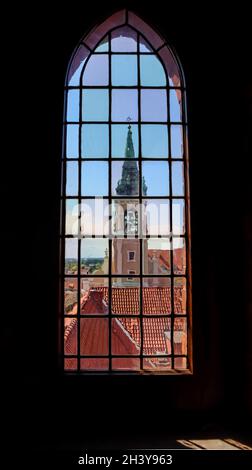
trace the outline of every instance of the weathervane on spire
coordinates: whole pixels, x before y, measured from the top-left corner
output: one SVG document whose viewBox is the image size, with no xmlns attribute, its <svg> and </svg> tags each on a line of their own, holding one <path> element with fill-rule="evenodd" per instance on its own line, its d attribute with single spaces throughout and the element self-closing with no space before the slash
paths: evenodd
<svg viewBox="0 0 252 470">
<path fill-rule="evenodd" d="M 131 124 L 130 123 L 132 120 L 130 116 L 128 116 L 127 121 L 129 124 L 128 129 L 131 129 Z"/>
</svg>

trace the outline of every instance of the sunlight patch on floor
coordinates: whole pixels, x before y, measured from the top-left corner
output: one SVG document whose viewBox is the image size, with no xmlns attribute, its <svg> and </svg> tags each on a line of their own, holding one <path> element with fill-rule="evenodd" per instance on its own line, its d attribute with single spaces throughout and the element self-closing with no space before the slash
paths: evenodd
<svg viewBox="0 0 252 470">
<path fill-rule="evenodd" d="M 231 451 L 238 450 L 252 450 L 252 448 L 233 439 L 227 439 L 199 439 L 181 440 L 177 440 L 177 442 L 187 448 L 197 450 L 233 450 Z"/>
</svg>

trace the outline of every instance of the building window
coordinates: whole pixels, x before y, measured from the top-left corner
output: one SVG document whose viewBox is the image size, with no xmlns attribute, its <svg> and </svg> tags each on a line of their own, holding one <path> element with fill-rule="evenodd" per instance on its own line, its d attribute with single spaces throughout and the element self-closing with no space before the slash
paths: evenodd
<svg viewBox="0 0 252 470">
<path fill-rule="evenodd" d="M 129 251 L 128 254 L 128 261 L 135 261 L 135 256 L 136 252 L 134 251 Z"/>
<path fill-rule="evenodd" d="M 63 183 L 62 187 L 61 266 L 61 334 L 64 368 L 66 372 L 155 372 L 184 371 L 191 370 L 191 319 L 189 205 L 186 98 L 185 84 L 180 64 L 164 39 L 131 11 L 120 10 L 94 29 L 78 44 L 69 65 L 65 89 L 64 140 L 62 166 Z M 134 270 L 130 269 L 134 260 Z"/>
</svg>

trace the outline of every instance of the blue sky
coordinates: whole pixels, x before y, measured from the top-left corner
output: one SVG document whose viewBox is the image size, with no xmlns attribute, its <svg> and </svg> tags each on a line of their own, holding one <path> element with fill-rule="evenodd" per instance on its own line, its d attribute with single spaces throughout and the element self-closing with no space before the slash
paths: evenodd
<svg viewBox="0 0 252 470">
<path fill-rule="evenodd" d="M 91 161 L 89 162 L 82 162 L 82 196 L 108 196 L 108 162 L 97 162 Z"/>
<path fill-rule="evenodd" d="M 132 121 L 138 121 L 138 94 L 137 90 L 133 89 L 113 89 L 112 92 L 112 121 L 120 121 L 127 122 L 127 118 L 130 117 Z"/>
<path fill-rule="evenodd" d="M 125 152 L 126 142 L 128 130 L 128 124 L 116 124 L 112 125 L 112 157 L 115 158 L 122 158 L 125 156 Z M 139 155 L 138 148 L 138 126 L 133 124 L 131 127 L 132 133 L 132 137 L 134 148 L 135 156 L 137 159 Z"/>
<path fill-rule="evenodd" d="M 107 124 L 88 124 L 81 126 L 81 156 L 84 158 L 107 158 L 109 154 L 109 128 Z"/>
<path fill-rule="evenodd" d="M 84 72 L 83 77 L 83 85 L 100 86 L 108 86 L 108 55 L 91 55 Z"/>
<path fill-rule="evenodd" d="M 81 127 L 81 156 L 85 158 L 108 158 L 109 150 L 109 126 L 106 124 L 100 124 L 86 124 Z M 150 124 L 141 124 L 142 157 L 147 158 L 166 158 L 168 155 L 168 130 L 166 125 Z M 116 158 L 120 158 L 124 157 L 124 153 L 127 135 L 128 124 L 116 124 L 112 125 L 112 157 Z M 75 123 L 67 126 L 66 153 L 67 158 L 78 158 L 79 154 L 79 126 Z M 177 158 L 182 158 L 183 147 L 182 140 L 182 126 L 178 125 L 171 125 L 171 149 L 172 157 Z M 132 125 L 132 134 L 136 158 L 138 155 L 138 130 L 137 125 Z"/>
<path fill-rule="evenodd" d="M 109 109 L 109 94 L 107 89 L 87 89 L 82 92 L 82 121 L 107 121 Z M 143 89 L 140 94 L 141 102 L 141 117 L 142 121 L 154 121 L 167 122 L 167 91 L 164 89 Z M 124 89 L 112 89 L 112 121 L 127 121 L 128 115 L 132 121 L 138 121 L 138 93 L 136 89 Z M 67 121 L 72 122 L 79 122 L 79 102 L 80 94 L 79 90 L 68 90 L 67 113 Z M 170 115 L 171 121 L 177 122 L 181 122 L 181 114 L 180 107 L 175 90 L 170 90 Z M 116 81 L 116 85 L 121 85 L 126 86 L 135 84 L 133 79 L 131 82 L 129 72 L 128 75 L 128 80 L 120 80 L 121 70 L 120 70 Z M 121 56 L 114 56 L 118 60 Z M 127 56 L 122 56 L 128 58 Z"/>
<path fill-rule="evenodd" d="M 107 89 L 88 89 L 82 92 L 82 117 L 83 121 L 108 121 L 108 110 L 109 112 L 108 106 L 109 94 Z"/>
<path fill-rule="evenodd" d="M 141 126 L 142 148 L 142 156 L 145 158 L 151 157 L 149 158 L 166 158 L 168 155 L 168 129 L 166 125 L 155 125 L 145 124 Z"/>
<path fill-rule="evenodd" d="M 105 162 L 90 162 L 82 162 L 82 196 L 108 196 L 108 164 Z M 167 162 L 143 161 L 142 173 L 145 179 L 148 189 L 147 196 L 165 196 L 169 195 L 169 170 Z M 142 148 L 143 156 L 152 158 L 165 156 L 167 151 L 167 128 L 163 125 L 151 125 L 145 124 L 141 128 L 143 142 Z M 107 124 L 97 125 L 88 124 L 83 127 L 84 142 L 87 144 L 83 146 L 83 156 L 100 157 L 108 157 L 108 136 L 106 139 L 108 128 Z M 114 125 L 112 129 L 112 143 L 113 155 L 123 159 L 124 156 L 128 127 L 127 123 L 122 125 Z M 73 162 L 69 161 L 67 164 L 67 181 L 66 192 L 68 196 L 78 196 L 78 162 Z M 183 196 L 184 192 L 183 187 L 183 162 L 172 162 L 172 174 L 173 196 Z M 122 163 L 114 164 L 112 169 L 113 187 L 115 187 L 117 182 L 121 176 Z M 132 125 L 132 132 L 133 141 L 136 147 L 134 152 L 138 157 L 137 132 L 137 126 Z M 77 126 L 72 125 L 72 134 L 76 137 Z M 181 152 L 177 151 L 174 156 L 181 156 Z"/>
<path fill-rule="evenodd" d="M 81 239 L 81 258 L 104 257 L 105 255 L 105 250 L 108 249 L 108 239 Z M 77 239 L 66 239 L 65 244 L 65 258 L 73 258 L 77 260 L 78 247 L 78 243 Z"/>
<path fill-rule="evenodd" d="M 141 74 L 140 72 L 141 82 L 141 86 L 166 86 L 166 78 L 164 70 L 162 65 L 158 58 L 154 55 L 140 55 L 140 66 Z"/>
<path fill-rule="evenodd" d="M 79 158 L 79 132 L 81 132 L 81 157 L 86 158 L 107 158 L 109 154 L 109 126 L 100 122 L 108 120 L 109 110 L 109 95 L 108 90 L 89 89 L 81 91 L 77 90 L 69 90 L 67 97 L 67 120 L 76 123 L 67 125 L 66 156 L 70 159 L 67 165 L 67 184 L 66 189 L 67 195 L 78 196 L 78 162 L 71 162 L 71 158 Z M 170 195 L 168 162 L 156 162 L 155 158 L 166 158 L 168 154 L 168 129 L 166 124 L 141 124 L 141 133 L 142 157 L 154 160 L 143 163 L 142 171 L 148 188 L 147 195 L 163 196 Z M 134 121 L 138 121 L 138 91 L 130 89 L 119 90 L 113 89 L 112 94 L 112 121 L 123 122 L 111 126 L 112 140 L 111 154 L 113 158 L 123 158 L 124 154 L 128 128 L 127 117 Z M 82 163 L 82 195 L 91 196 L 101 196 L 108 195 L 108 164 L 104 162 L 90 162 Z M 142 121 L 167 122 L 167 91 L 154 89 L 141 90 L 141 115 Z M 133 55 L 113 55 L 112 60 L 112 86 L 135 86 L 138 80 L 137 73 L 137 57 Z M 161 63 L 155 55 L 140 55 L 140 78 L 142 86 L 166 86 L 166 77 Z M 108 86 L 108 54 L 91 56 L 87 64 L 83 78 L 83 84 L 91 86 Z M 112 51 L 136 51 L 136 42 L 132 31 L 132 38 L 120 36 L 120 29 L 112 34 Z M 183 196 L 183 162 L 172 162 L 172 175 L 173 195 Z M 182 127 L 178 125 L 171 125 L 171 153 L 173 158 L 182 158 Z M 81 46 L 78 51 L 76 70 L 68 84 L 73 85 L 79 85 L 81 71 L 88 55 L 88 50 Z M 181 122 L 181 111 L 176 91 L 170 89 L 170 121 Z M 174 227 L 176 233 L 182 233 L 179 223 L 183 213 L 183 201 L 174 201 L 173 213 Z M 86 244 L 87 257 L 96 250 L 97 256 L 103 256 L 106 240 L 90 241 Z M 77 216 L 71 214 L 77 200 L 67 202 L 68 225 L 73 223 L 77 226 Z M 112 174 L 114 188 L 121 175 L 121 161 L 113 165 Z M 138 125 L 132 124 L 132 135 L 136 159 L 138 156 Z M 98 124 L 87 124 L 79 127 L 79 107 L 80 91 L 82 95 L 82 101 L 81 120 L 86 121 L 96 121 Z M 169 214 L 162 219 L 164 234 L 169 228 Z M 68 253 L 75 253 L 74 243 L 70 240 Z M 102 51 L 108 51 L 106 40 L 97 50 Z M 143 40 L 140 46 L 140 50 L 149 51 Z M 101 217 L 100 224 L 105 223 Z"/>
<path fill-rule="evenodd" d="M 82 189 L 81 187 L 82 196 L 108 196 L 108 163 L 96 161 L 82 162 Z M 170 196 L 169 181 L 169 167 L 167 162 L 158 162 L 146 161 L 142 163 L 142 176 L 144 176 L 147 187 L 147 196 Z M 67 162 L 67 173 L 66 196 L 78 196 L 78 162 Z M 172 167 L 172 174 L 173 196 L 184 196 L 183 181 L 183 162 L 173 162 Z M 121 177 L 123 161 L 112 162 L 112 187 L 115 195 L 115 190 L 118 181 Z"/>
<path fill-rule="evenodd" d="M 147 196 L 169 196 L 169 171 L 168 162 L 163 162 L 165 161 L 159 162 L 146 161 L 142 163 L 142 175 L 144 176 L 147 187 Z"/>
<path fill-rule="evenodd" d="M 136 85 L 138 80 L 137 73 L 137 57 L 134 55 L 114 55 L 112 58 L 112 85 Z M 155 55 L 140 55 L 141 81 L 141 85 L 146 86 L 166 86 L 166 79 L 162 64 Z M 83 75 L 83 85 L 108 85 L 108 55 L 104 54 L 105 55 L 92 55 L 89 59 Z M 80 75 L 89 52 L 83 46 L 79 48 L 79 65 L 70 79 L 69 85 L 74 86 L 79 85 Z M 100 47 L 98 51 L 102 52 L 102 47 Z M 144 51 L 148 50 L 143 45 Z M 118 65 L 120 69 L 118 72 Z"/>
<path fill-rule="evenodd" d="M 112 86 L 136 86 L 138 81 L 137 66 L 137 55 L 122 55 L 112 55 Z"/>
</svg>

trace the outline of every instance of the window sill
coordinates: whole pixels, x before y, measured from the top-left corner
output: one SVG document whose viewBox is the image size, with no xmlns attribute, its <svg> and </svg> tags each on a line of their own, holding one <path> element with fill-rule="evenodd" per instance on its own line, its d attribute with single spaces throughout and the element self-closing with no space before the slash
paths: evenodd
<svg viewBox="0 0 252 470">
<path fill-rule="evenodd" d="M 194 376 L 193 372 L 188 369 L 183 370 L 179 370 L 161 371 L 115 371 L 111 372 L 107 371 L 93 371 L 95 372 L 87 371 L 83 371 L 79 372 L 73 371 L 64 372 L 64 377 L 78 377 L 95 376 L 93 377 L 102 376 L 108 376 L 112 377 L 117 376 L 177 376 L 175 377 L 182 376 Z"/>
</svg>

